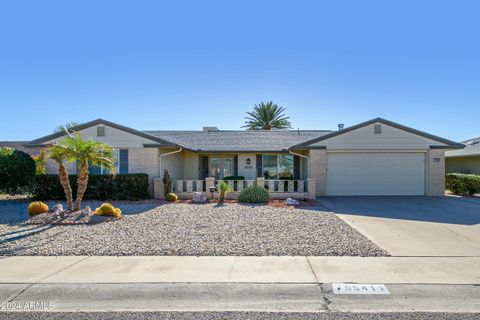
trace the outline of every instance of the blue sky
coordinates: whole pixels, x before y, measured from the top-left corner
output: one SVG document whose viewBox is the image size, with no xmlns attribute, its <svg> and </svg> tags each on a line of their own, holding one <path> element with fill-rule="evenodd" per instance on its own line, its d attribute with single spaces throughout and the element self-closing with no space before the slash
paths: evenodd
<svg viewBox="0 0 480 320">
<path fill-rule="evenodd" d="M 243 125 L 245 112 L 258 102 L 271 100 L 286 108 L 294 129 L 335 129 L 339 122 L 348 126 L 379 116 L 454 140 L 462 140 L 480 135 L 480 54 L 478 1 L 171 1 L 20 1 L 0 3 L 0 140 L 32 139 L 50 133 L 57 124 L 72 120 L 83 122 L 100 117 L 138 129 L 199 129 L 203 126 L 217 126 L 223 129 L 237 129 Z"/>
</svg>

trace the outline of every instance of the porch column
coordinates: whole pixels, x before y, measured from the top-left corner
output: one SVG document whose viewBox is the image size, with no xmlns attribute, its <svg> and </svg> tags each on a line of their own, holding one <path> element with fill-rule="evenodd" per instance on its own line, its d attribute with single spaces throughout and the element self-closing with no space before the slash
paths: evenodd
<svg viewBox="0 0 480 320">
<path fill-rule="evenodd" d="M 164 186 L 163 179 L 159 178 L 155 178 L 154 181 L 154 198 L 157 199 L 162 199 L 162 201 L 165 197 L 164 196 Z"/>
<path fill-rule="evenodd" d="M 263 177 L 257 177 L 257 186 L 264 188 L 265 186 L 265 178 Z"/>
<path fill-rule="evenodd" d="M 205 179 L 206 183 L 206 192 L 209 193 L 210 191 L 210 187 L 215 185 L 215 178 L 213 177 L 208 177 Z"/>
<path fill-rule="evenodd" d="M 316 200 L 316 180 L 312 178 L 308 178 L 307 181 L 307 185 L 308 199 Z"/>
</svg>

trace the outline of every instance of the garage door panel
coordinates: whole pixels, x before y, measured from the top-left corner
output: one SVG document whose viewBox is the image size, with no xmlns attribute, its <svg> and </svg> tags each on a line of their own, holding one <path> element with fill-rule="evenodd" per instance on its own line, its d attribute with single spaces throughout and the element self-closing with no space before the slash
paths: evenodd
<svg viewBox="0 0 480 320">
<path fill-rule="evenodd" d="M 424 153 L 362 153 L 340 154 L 330 153 L 327 158 L 327 195 L 425 195 L 425 157 Z"/>
</svg>

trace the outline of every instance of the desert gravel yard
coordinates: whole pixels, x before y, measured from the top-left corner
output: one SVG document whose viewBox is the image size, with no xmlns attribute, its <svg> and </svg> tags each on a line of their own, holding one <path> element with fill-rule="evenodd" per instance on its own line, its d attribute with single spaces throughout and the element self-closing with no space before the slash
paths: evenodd
<svg viewBox="0 0 480 320">
<path fill-rule="evenodd" d="M 123 220 L 105 222 L 93 225 L 53 226 L 25 225 L 27 201 L 0 201 L 0 255 L 190 255 L 197 256 L 214 255 L 218 256 L 229 255 L 312 255 L 383 256 L 388 254 L 344 222 L 321 206 L 296 208 L 286 208 L 263 205 L 247 205 L 232 203 L 227 203 L 222 206 L 213 203 L 200 205 L 184 203 L 168 204 L 151 201 L 141 203 L 121 202 L 113 202 L 114 205 L 120 207 L 125 215 Z M 86 200 L 83 205 L 90 205 L 93 209 L 101 203 Z"/>
</svg>

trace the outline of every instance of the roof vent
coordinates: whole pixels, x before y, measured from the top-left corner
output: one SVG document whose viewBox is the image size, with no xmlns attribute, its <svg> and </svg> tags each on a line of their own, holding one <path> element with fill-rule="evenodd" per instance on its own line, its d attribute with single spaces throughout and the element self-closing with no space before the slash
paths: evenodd
<svg viewBox="0 0 480 320">
<path fill-rule="evenodd" d="M 338 125 L 338 131 L 342 131 L 344 129 L 344 125 L 345 124 L 341 123 L 339 124 Z"/>
<path fill-rule="evenodd" d="M 203 132 L 215 132 L 220 130 L 216 127 L 203 127 Z"/>
<path fill-rule="evenodd" d="M 381 124 L 375 124 L 374 127 L 374 134 L 381 134 L 382 130 L 382 128 Z"/>
<path fill-rule="evenodd" d="M 97 129 L 97 137 L 105 137 L 105 127 L 103 126 L 98 126 Z"/>
</svg>

